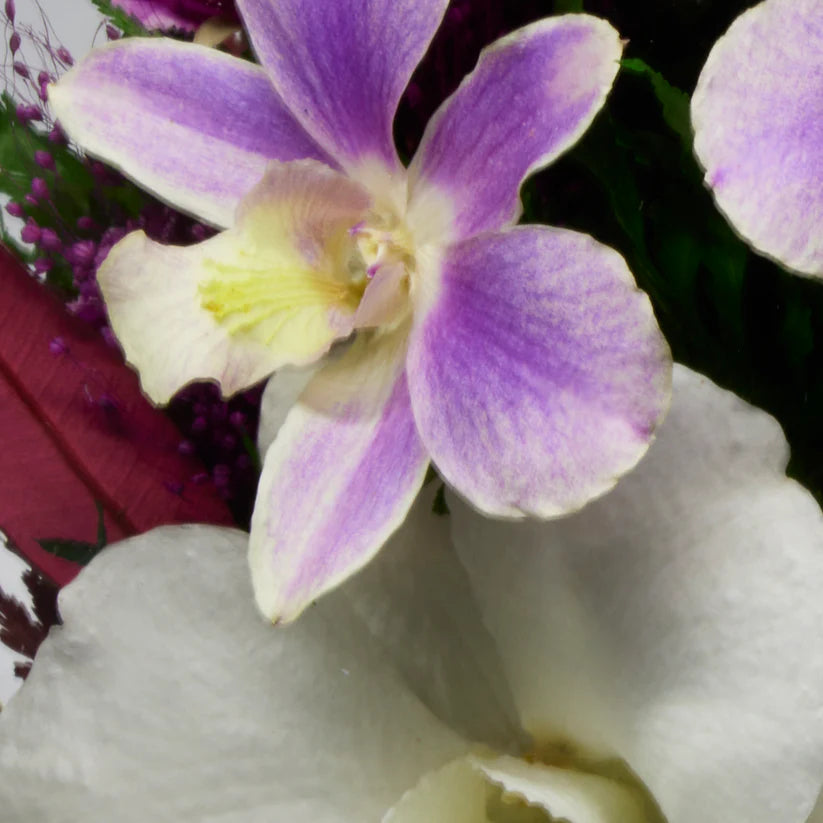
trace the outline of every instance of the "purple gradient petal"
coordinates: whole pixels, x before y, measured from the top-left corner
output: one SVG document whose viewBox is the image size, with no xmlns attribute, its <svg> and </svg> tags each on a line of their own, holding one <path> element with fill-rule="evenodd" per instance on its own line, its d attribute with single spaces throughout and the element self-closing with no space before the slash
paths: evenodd
<svg viewBox="0 0 823 823">
<path fill-rule="evenodd" d="M 170 204 L 218 226 L 231 226 L 235 208 L 241 197 L 259 181 L 269 161 L 309 158 L 330 161 L 296 122 L 271 87 L 263 70 L 247 62 L 203 46 L 159 38 L 129 38 L 98 48 L 49 90 L 49 98 L 64 130 L 86 150 L 110 163 Z"/>
<path fill-rule="evenodd" d="M 351 169 L 375 160 L 392 169 L 399 167 L 392 136 L 392 124 L 396 107 L 413 71 L 427 49 L 447 7 L 447 0 L 260 0 L 238 0 L 238 5 L 261 64 L 268 70 L 275 88 L 307 131 L 346 168 Z"/>
<path fill-rule="evenodd" d="M 715 45 L 703 69 L 692 100 L 691 112 L 695 135 L 695 151 L 706 172 L 705 179 L 721 209 L 736 230 L 759 251 L 806 275 L 823 276 L 823 8 L 818 0 L 768 0 L 743 13 Z"/>
<path fill-rule="evenodd" d="M 453 239 L 461 238 L 517 221 L 522 209 L 517 192 L 524 177 L 553 160 L 577 141 L 603 104 L 615 78 L 622 49 L 618 34 L 606 21 L 586 15 L 568 15 L 539 21 L 499 40 L 482 53 L 476 68 L 430 120 L 419 150 L 410 167 L 411 210 L 415 211 L 415 201 L 428 202 L 431 188 L 450 197 L 455 207 Z"/>
<path fill-rule="evenodd" d="M 287 418 L 266 455 L 252 521 L 249 555 L 257 601 L 264 614 L 274 622 L 294 620 L 316 597 L 333 588 L 366 564 L 402 523 L 424 479 L 429 459 L 418 435 L 411 409 L 403 364 L 407 328 L 380 339 L 361 335 L 339 359 L 330 363 L 314 377 Z"/>
<path fill-rule="evenodd" d="M 449 249 L 443 262 L 438 294 L 411 334 L 407 367 L 413 411 L 423 441 L 442 476 L 481 511 L 497 516 L 554 516 L 572 511 L 611 488 L 619 476 L 634 466 L 646 449 L 668 404 L 671 368 L 669 349 L 657 326 L 648 298 L 638 290 L 621 256 L 585 235 L 560 229 L 525 226 L 475 237 Z"/>
<path fill-rule="evenodd" d="M 146 28 L 164 30 L 176 28 L 188 32 L 193 32 L 205 21 L 218 15 L 225 15 L 228 19 L 237 18 L 231 0 L 112 0 L 112 5 L 121 8 L 129 14 L 139 20 Z"/>
</svg>

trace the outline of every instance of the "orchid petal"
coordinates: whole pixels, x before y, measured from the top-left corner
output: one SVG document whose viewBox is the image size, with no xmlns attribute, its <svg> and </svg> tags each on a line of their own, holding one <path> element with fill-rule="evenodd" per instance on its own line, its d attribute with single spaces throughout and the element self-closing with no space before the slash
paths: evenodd
<svg viewBox="0 0 823 823">
<path fill-rule="evenodd" d="M 473 238 L 450 248 L 443 258 L 437 287 L 417 313 L 407 364 L 412 405 L 422 439 L 444 479 L 481 511 L 500 516 L 555 516 L 577 508 L 608 489 L 641 458 L 668 403 L 670 364 L 668 349 L 658 329 L 647 297 L 637 289 L 621 256 L 587 236 L 565 230 L 523 226 Z"/>
<path fill-rule="evenodd" d="M 759 251 L 804 274 L 823 277 L 823 45 L 823 20 L 819 0 L 767 0 L 742 13 L 713 48 L 701 73 L 691 104 L 696 154 L 706 173 L 704 177 L 720 208 L 734 228 Z"/>
<path fill-rule="evenodd" d="M 410 406 L 403 364 L 407 329 L 374 338 L 361 334 L 344 354 L 317 373 L 287 418 L 265 458 L 251 528 L 250 559 L 257 602 L 262 612 L 273 621 L 293 621 L 316 597 L 333 588 L 366 564 L 404 519 L 424 479 L 429 459 L 418 437 Z"/>
<path fill-rule="evenodd" d="M 516 222 L 522 210 L 517 191 L 524 178 L 549 163 L 578 140 L 602 106 L 617 73 L 622 47 L 617 32 L 604 20 L 585 15 L 566 15 L 535 22 L 499 40 L 482 53 L 476 68 L 432 117 L 410 168 L 410 222 L 425 221 L 431 201 L 446 197 L 454 204 L 450 239 L 458 239 Z"/>
<path fill-rule="evenodd" d="M 422 489 L 407 518 L 378 556 L 344 586 L 341 591 L 382 649 L 384 658 L 391 661 L 409 685 L 437 717 L 468 739 L 505 750 L 527 742 L 494 642 L 486 629 L 466 573 L 451 543 L 449 518 L 432 512 L 436 482 Z"/>
<path fill-rule="evenodd" d="M 129 38 L 99 47 L 49 89 L 49 100 L 64 130 L 89 153 L 110 163 L 170 204 L 219 227 L 230 226 L 239 200 L 260 180 L 269 161 L 313 158 L 326 161 L 326 156 L 298 124 L 271 87 L 264 71 L 248 62 L 202 46 L 160 38 Z"/>
<path fill-rule="evenodd" d="M 530 762 L 517 757 L 468 755 L 424 776 L 383 818 L 383 823 L 441 823 L 494 823 L 498 821 L 568 821 L 572 823 L 663 823 L 638 787 L 604 775 Z"/>
<path fill-rule="evenodd" d="M 325 823 L 377 820 L 419 776 L 465 753 L 467 745 L 430 714 L 387 662 L 344 597 L 332 595 L 295 625 L 276 631 L 261 620 L 253 605 L 244 553 L 247 535 L 236 531 L 190 526 L 159 529 L 105 550 L 60 596 L 63 624 L 42 644 L 29 679 L 0 715 L 0 796 L 4 823 L 96 821 L 200 823 L 220 819 L 240 823 L 289 820 Z"/>
<path fill-rule="evenodd" d="M 286 164 L 271 164 L 265 176 L 239 207 L 236 227 L 198 245 L 182 248 L 154 243 L 141 232 L 131 233 L 112 249 L 98 273 L 112 326 L 130 362 L 140 374 L 143 389 L 154 402 L 164 403 L 187 382 L 199 379 L 216 379 L 226 396 L 248 387 L 284 365 L 305 365 L 322 356 L 336 339 L 349 335 L 359 299 L 358 291 L 339 275 L 340 240 L 371 202 L 363 190 L 344 176 L 315 161 L 298 161 Z"/>
<path fill-rule="evenodd" d="M 374 164 L 393 171 L 400 168 L 391 132 L 395 109 L 412 73 L 428 47 L 447 6 L 447 0 L 296 0 L 237 0 L 260 63 L 268 70 L 274 87 L 309 134 L 348 170 Z"/>
<path fill-rule="evenodd" d="M 646 799 L 636 786 L 598 774 L 539 763 L 530 763 L 523 759 L 509 756 L 472 758 L 476 766 L 488 779 L 502 788 L 505 793 L 503 804 L 511 805 L 519 800 L 532 807 L 542 808 L 550 814 L 550 820 L 567 820 L 574 823 L 666 823 L 660 818 L 651 816 Z"/>
<path fill-rule="evenodd" d="M 304 368 L 296 369 L 282 369 L 273 374 L 266 383 L 260 403 L 260 416 L 258 428 L 257 445 L 259 454 L 264 456 L 270 446 L 274 441 L 289 413 L 322 364 L 316 363 Z"/>
<path fill-rule="evenodd" d="M 146 28 L 150 30 L 164 30 L 177 29 L 187 32 L 194 32 L 197 28 L 199 20 L 180 12 L 186 9 L 177 9 L 175 3 L 164 3 L 157 0 L 112 0 L 113 7 L 123 9 L 129 16 L 137 19 Z"/>
<path fill-rule="evenodd" d="M 399 801 L 384 817 L 382 823 L 460 823 L 493 823 L 487 815 L 488 782 L 480 771 L 474 767 L 469 759 L 464 757 L 447 764 L 438 770 L 424 776 L 418 784 L 405 793 Z"/>
<path fill-rule="evenodd" d="M 526 728 L 544 744 L 571 742 L 584 750 L 625 759 L 658 802 L 669 823 L 726 823 L 730 821 L 804 823 L 815 803 L 823 774 L 823 659 L 823 517 L 812 496 L 784 474 L 789 449 L 775 420 L 680 366 L 676 369 L 673 407 L 646 459 L 609 494 L 576 516 L 544 524 L 504 524 L 483 519 L 452 500 L 453 534 L 489 627 L 498 644 Z"/>
</svg>

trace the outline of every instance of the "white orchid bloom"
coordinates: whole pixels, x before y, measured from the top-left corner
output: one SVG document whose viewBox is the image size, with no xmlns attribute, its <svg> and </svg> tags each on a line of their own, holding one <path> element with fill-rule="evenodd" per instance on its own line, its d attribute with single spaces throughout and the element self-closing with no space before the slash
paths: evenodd
<svg viewBox="0 0 823 823">
<path fill-rule="evenodd" d="M 64 622 L 41 647 L 29 679 L 0 716 L 0 806 L 4 823 L 280 822 L 309 823 L 549 823 L 805 823 L 823 780 L 823 538 L 820 510 L 808 493 L 784 475 L 788 446 L 774 420 L 684 369 L 677 369 L 673 409 L 646 459 L 611 494 L 568 519 L 541 524 L 490 522 L 453 500 L 451 518 L 437 518 L 422 500 L 378 561 L 307 611 L 297 623 L 272 631 L 253 608 L 243 533 L 198 526 L 160 529 L 103 552 L 60 597 Z"/>
</svg>

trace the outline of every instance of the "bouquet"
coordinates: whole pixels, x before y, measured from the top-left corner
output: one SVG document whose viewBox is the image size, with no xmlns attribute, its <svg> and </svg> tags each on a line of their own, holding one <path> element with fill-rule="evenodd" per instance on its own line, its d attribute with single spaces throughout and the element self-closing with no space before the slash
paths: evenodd
<svg viewBox="0 0 823 823">
<path fill-rule="evenodd" d="M 0 189 L 5 193 L 0 344 L 3 429 L 0 573 L 0 801 L 8 821 L 337 821 L 567 823 L 815 823 L 823 812 L 823 534 L 818 413 L 823 405 L 818 329 L 823 328 L 823 140 L 818 109 L 823 88 L 823 10 L 817 0 L 646 4 L 603 0 L 451 0 L 92 0 L 101 17 L 96 46 L 80 56 L 60 43 L 46 12 L 29 24 L 20 0 L 5 0 L 6 88 L 0 100 Z"/>
</svg>

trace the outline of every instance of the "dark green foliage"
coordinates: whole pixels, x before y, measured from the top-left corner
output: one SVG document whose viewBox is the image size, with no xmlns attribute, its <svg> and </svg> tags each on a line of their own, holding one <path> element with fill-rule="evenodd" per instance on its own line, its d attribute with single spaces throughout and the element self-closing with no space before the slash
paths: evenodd
<svg viewBox="0 0 823 823">
<path fill-rule="evenodd" d="M 86 565 L 107 545 L 107 538 L 102 504 L 95 502 L 98 514 L 97 539 L 95 543 L 57 538 L 41 539 L 37 541 L 44 550 L 60 558 L 82 565 Z"/>
</svg>

